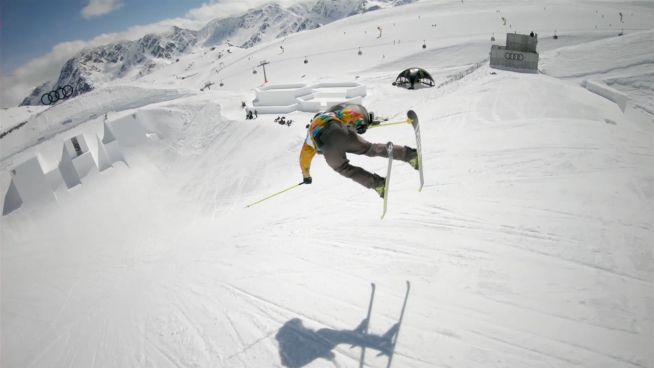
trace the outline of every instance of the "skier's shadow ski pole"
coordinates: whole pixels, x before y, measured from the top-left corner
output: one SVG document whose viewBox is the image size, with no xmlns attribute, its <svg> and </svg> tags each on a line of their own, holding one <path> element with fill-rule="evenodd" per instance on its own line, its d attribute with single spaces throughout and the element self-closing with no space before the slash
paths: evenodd
<svg viewBox="0 0 654 368">
<path fill-rule="evenodd" d="M 333 350 L 337 345 L 342 344 L 377 350 L 380 354 L 390 356 L 393 338 L 398 329 L 396 324 L 388 332 L 383 335 L 368 334 L 363 331 L 368 322 L 364 319 L 359 326 L 352 330 L 338 330 L 326 328 L 315 330 L 310 329 L 304 326 L 302 320 L 298 318 L 293 318 L 285 323 L 279 330 L 275 336 L 279 346 L 281 362 L 284 367 L 295 368 L 303 367 L 319 358 L 332 361 L 336 358 Z"/>
<path fill-rule="evenodd" d="M 303 367 L 320 357 L 334 362 L 335 356 L 333 349 L 340 344 L 347 344 L 353 347 L 361 347 L 360 367 L 364 366 L 365 352 L 366 348 L 378 351 L 378 356 L 384 355 L 388 357 L 387 368 L 391 365 L 400 328 L 403 318 L 410 289 L 410 284 L 407 280 L 403 304 L 398 321 L 383 335 L 377 335 L 368 333 L 369 326 L 375 290 L 375 283 L 371 284 L 372 290 L 366 318 L 355 328 L 351 330 L 338 330 L 327 328 L 312 330 L 304 326 L 302 320 L 298 318 L 294 318 L 286 322 L 276 333 L 275 338 L 278 342 L 281 362 L 284 367 L 295 368 Z"/>
</svg>

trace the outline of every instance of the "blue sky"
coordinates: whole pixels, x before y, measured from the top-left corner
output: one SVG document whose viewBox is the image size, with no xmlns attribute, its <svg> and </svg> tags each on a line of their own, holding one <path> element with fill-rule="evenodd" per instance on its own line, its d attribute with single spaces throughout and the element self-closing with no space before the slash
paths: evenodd
<svg viewBox="0 0 654 368">
<path fill-rule="evenodd" d="M 0 71 L 8 74 L 35 57 L 48 53 L 55 44 L 75 40 L 85 41 L 101 34 L 124 31 L 131 26 L 153 23 L 164 19 L 184 16 L 186 12 L 203 4 L 203 0 L 59 0 L 52 1 L 37 0 L 0 0 Z M 91 3 L 95 3 L 96 8 L 88 7 L 84 18 L 82 10 Z M 102 4 L 114 10 L 103 14 Z"/>
</svg>

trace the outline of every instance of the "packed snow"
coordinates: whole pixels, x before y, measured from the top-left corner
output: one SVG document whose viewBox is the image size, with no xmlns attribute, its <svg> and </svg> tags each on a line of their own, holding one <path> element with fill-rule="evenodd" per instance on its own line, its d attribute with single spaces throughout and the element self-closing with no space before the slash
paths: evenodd
<svg viewBox="0 0 654 368">
<path fill-rule="evenodd" d="M 646 2 L 424 1 L 355 16 L 247 49 L 234 48 L 219 60 L 213 50 L 200 48 L 142 78 L 114 80 L 98 89 L 47 108 L 17 107 L 1 111 L 2 130 L 28 122 L 0 139 L 0 185 L 7 208 L 13 173 L 22 163 L 36 156 L 45 175 L 58 167 L 63 145 L 73 137 L 84 137 L 94 163 L 102 162 L 99 147 L 115 135 L 123 158 L 106 169 L 91 168 L 73 188 L 57 187 L 51 200 L 28 200 L 0 218 L 0 367 L 358 367 L 362 348 L 343 343 L 326 352 L 318 330 L 336 333 L 354 330 L 366 316 L 372 282 L 377 285 L 368 333 L 381 336 L 398 320 L 407 280 L 412 284 L 392 367 L 654 367 L 654 122 L 653 118 L 654 4 Z M 302 185 L 246 209 L 248 205 L 302 181 L 298 158 L 311 112 L 283 114 L 295 122 L 290 126 L 274 124 L 275 113 L 247 121 L 240 102 L 251 104 L 255 88 L 263 84 L 262 59 L 270 83 L 307 83 L 353 80 L 368 87 L 362 104 L 391 122 L 403 119 L 410 108 L 421 118 L 425 187 L 419 192 L 418 173 L 404 162 L 395 161 L 386 217 L 380 221 L 382 202 L 376 193 L 338 175 L 317 155 L 312 164 L 313 185 Z M 501 45 L 507 31 L 539 33 L 540 74 L 523 74 L 491 69 L 487 63 L 492 34 Z M 362 137 L 373 142 L 415 146 L 414 132 L 408 124 L 371 129 Z M 438 87 L 410 91 L 390 85 L 402 69 L 418 66 L 430 71 Z M 387 160 L 351 155 L 352 163 L 383 175 Z M 590 92 L 588 82 L 616 90 L 629 101 L 622 108 L 605 93 Z M 309 340 L 291 342 L 284 328 L 299 321 Z M 385 368 L 387 357 L 367 348 L 365 365 Z"/>
</svg>

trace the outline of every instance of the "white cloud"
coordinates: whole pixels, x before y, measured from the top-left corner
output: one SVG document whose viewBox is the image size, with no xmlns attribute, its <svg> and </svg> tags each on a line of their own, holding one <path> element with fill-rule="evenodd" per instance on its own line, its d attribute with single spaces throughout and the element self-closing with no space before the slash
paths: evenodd
<svg viewBox="0 0 654 368">
<path fill-rule="evenodd" d="M 272 3 L 272 0 L 222 0 L 218 1 L 214 0 L 204 4 L 198 8 L 190 10 L 185 17 L 192 20 L 205 22 L 218 18 L 241 14 L 249 9 L 257 7 L 267 3 Z M 283 7 L 287 7 L 293 4 L 303 2 L 307 2 L 310 0 L 275 0 L 273 1 Z"/>
<path fill-rule="evenodd" d="M 89 0 L 88 4 L 81 10 L 81 14 L 83 18 L 88 19 L 95 17 L 101 16 L 112 12 L 116 10 L 122 6 L 121 0 Z"/>
</svg>

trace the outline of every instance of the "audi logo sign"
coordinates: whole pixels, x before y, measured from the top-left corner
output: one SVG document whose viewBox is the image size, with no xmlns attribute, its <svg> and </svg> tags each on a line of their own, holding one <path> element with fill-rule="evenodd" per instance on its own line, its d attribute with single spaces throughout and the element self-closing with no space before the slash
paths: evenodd
<svg viewBox="0 0 654 368">
<path fill-rule="evenodd" d="M 524 59 L 524 55 L 519 53 L 506 52 L 503 57 L 507 60 L 521 61 Z"/>
<path fill-rule="evenodd" d="M 43 105 L 49 105 L 58 101 L 69 98 L 73 93 L 73 87 L 69 85 L 65 85 L 42 95 L 40 100 Z"/>
</svg>

